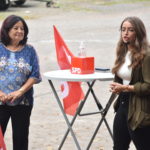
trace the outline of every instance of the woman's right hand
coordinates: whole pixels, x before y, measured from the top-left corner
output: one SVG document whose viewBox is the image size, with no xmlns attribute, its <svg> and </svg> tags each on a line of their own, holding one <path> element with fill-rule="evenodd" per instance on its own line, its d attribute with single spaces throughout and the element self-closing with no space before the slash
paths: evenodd
<svg viewBox="0 0 150 150">
<path fill-rule="evenodd" d="M 8 99 L 7 93 L 6 95 L 4 92 L 0 91 L 0 101 L 2 102 L 6 102 Z"/>
</svg>

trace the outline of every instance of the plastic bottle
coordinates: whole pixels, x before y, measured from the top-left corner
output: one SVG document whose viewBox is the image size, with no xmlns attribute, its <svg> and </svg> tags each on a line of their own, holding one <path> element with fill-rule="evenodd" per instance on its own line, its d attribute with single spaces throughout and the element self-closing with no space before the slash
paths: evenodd
<svg viewBox="0 0 150 150">
<path fill-rule="evenodd" d="M 80 44 L 79 49 L 78 56 L 84 58 L 82 57 L 86 57 L 85 45 L 83 41 L 81 41 Z"/>
</svg>

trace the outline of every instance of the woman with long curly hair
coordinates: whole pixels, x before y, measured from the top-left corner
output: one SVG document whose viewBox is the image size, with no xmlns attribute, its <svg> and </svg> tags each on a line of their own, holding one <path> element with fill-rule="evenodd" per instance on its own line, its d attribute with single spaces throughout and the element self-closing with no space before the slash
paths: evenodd
<svg viewBox="0 0 150 150">
<path fill-rule="evenodd" d="M 150 50 L 145 27 L 141 19 L 137 17 L 126 17 L 122 22 L 120 28 L 121 33 L 119 41 L 116 50 L 116 58 L 114 66 L 112 69 L 112 73 L 116 75 L 114 81 L 110 86 L 110 90 L 114 93 L 120 94 L 119 95 L 114 105 L 114 110 L 115 108 L 116 114 L 114 120 L 113 131 L 114 139 L 114 143 L 113 150 L 128 150 L 132 140 L 137 150 L 150 150 L 150 140 L 149 142 L 150 136 Z"/>
</svg>

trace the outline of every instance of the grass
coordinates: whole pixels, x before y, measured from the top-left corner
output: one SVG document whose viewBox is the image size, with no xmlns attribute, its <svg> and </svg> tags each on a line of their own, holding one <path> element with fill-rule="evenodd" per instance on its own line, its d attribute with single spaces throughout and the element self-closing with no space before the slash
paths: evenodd
<svg viewBox="0 0 150 150">
<path fill-rule="evenodd" d="M 38 16 L 36 16 L 31 14 L 19 13 L 19 16 L 23 17 L 25 20 L 34 19 Z M 3 11 L 5 12 L 0 11 L 0 20 L 4 20 L 7 16 L 12 15 L 12 12 Z M 13 13 L 13 15 L 18 15 L 18 12 L 14 12 L 16 13 Z"/>
<path fill-rule="evenodd" d="M 60 9 L 64 11 L 87 11 L 85 12 L 90 11 L 96 11 L 100 12 L 101 10 L 100 6 L 109 6 L 122 4 L 141 3 L 146 2 L 150 2 L 150 1 L 150 0 L 53 0 L 56 1 L 56 6 Z M 27 20 L 28 19 L 34 19 L 38 17 L 37 15 L 22 13 L 24 12 L 20 12 L 20 14 L 19 15 L 23 17 L 23 18 Z M 0 20 L 2 20 L 7 17 L 7 16 L 12 14 L 12 12 L 6 11 L 0 11 Z M 149 6 L 150 6 L 150 3 L 148 5 L 147 3 L 144 5 Z M 39 0 L 37 1 L 41 1 L 43 0 Z M 16 15 L 18 15 L 17 13 Z"/>
<path fill-rule="evenodd" d="M 61 0 L 60 3 L 75 3 L 73 4 L 78 3 L 83 3 L 98 4 L 103 4 L 108 5 L 106 4 L 110 5 L 108 4 L 114 4 L 129 3 L 143 2 L 147 2 L 150 1 L 150 0 Z"/>
<path fill-rule="evenodd" d="M 60 1 L 58 0 L 58 4 L 59 8 L 61 8 L 65 10 L 69 10 L 82 11 L 100 11 L 100 9 L 98 10 L 94 9 L 93 6 L 95 7 L 104 6 L 110 6 L 120 4 L 129 4 L 133 3 L 131 4 L 135 3 L 150 2 L 150 0 L 60 0 Z"/>
</svg>

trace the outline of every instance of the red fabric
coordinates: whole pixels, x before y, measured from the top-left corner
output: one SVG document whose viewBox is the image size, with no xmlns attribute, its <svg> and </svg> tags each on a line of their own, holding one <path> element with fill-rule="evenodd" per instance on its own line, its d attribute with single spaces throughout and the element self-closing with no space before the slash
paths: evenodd
<svg viewBox="0 0 150 150">
<path fill-rule="evenodd" d="M 2 131 L 0 126 L 0 150 L 6 150 L 6 148 L 3 136 Z"/>
<path fill-rule="evenodd" d="M 78 106 L 81 99 L 83 99 L 84 95 L 83 91 L 82 90 L 80 84 L 82 83 L 78 82 L 62 82 L 61 88 L 62 92 L 62 96 L 64 105 L 64 112 L 65 110 L 66 114 L 73 115 L 76 113 L 76 110 Z M 54 31 L 55 43 L 57 58 L 58 66 L 59 64 L 60 69 L 64 70 L 65 69 L 70 69 L 71 67 L 71 58 L 74 57 L 74 56 L 68 48 L 63 39 L 58 31 L 54 25 Z"/>
</svg>

